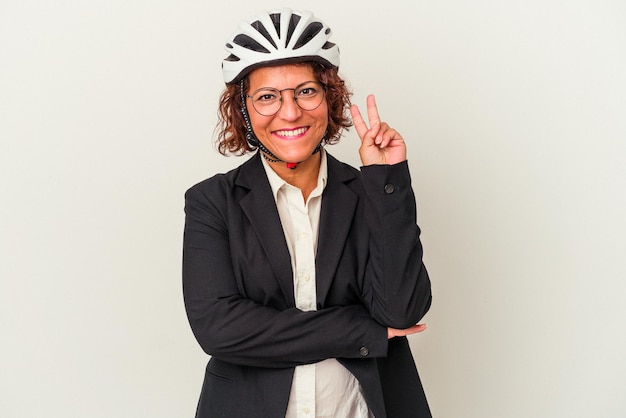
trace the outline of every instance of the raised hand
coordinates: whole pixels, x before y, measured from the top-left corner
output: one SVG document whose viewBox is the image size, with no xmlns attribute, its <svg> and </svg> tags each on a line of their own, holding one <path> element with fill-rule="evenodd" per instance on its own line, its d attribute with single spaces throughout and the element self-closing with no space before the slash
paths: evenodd
<svg viewBox="0 0 626 418">
<path fill-rule="evenodd" d="M 402 136 L 385 122 L 381 122 L 374 95 L 367 96 L 367 112 L 369 124 L 369 129 L 363 118 L 359 109 L 356 105 L 352 105 L 350 110 L 356 131 L 361 140 L 361 145 L 359 152 L 361 159 L 363 165 L 384 164 L 395 164 L 406 160 L 406 147 Z"/>
</svg>

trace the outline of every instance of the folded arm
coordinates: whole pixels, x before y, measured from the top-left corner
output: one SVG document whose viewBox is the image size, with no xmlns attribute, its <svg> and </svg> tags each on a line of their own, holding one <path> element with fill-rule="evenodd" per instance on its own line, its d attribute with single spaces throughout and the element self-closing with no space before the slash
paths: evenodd
<svg viewBox="0 0 626 418">
<path fill-rule="evenodd" d="M 280 309 L 263 305 L 244 296 L 232 267 L 231 249 L 224 214 L 225 208 L 220 208 L 199 189 L 193 187 L 186 195 L 186 215 L 183 258 L 183 288 L 186 311 L 194 334 L 204 351 L 217 358 L 236 364 L 260 367 L 290 367 L 331 358 L 381 357 L 386 355 L 388 330 L 371 318 L 366 308 L 361 305 L 337 306 L 311 312 L 303 312 L 295 308 Z M 246 280 L 256 280 L 252 276 Z"/>
</svg>

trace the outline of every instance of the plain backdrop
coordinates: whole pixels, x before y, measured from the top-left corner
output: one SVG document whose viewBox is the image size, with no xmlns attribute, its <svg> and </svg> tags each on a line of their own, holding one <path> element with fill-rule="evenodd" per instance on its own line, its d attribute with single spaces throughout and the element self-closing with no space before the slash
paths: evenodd
<svg viewBox="0 0 626 418">
<path fill-rule="evenodd" d="M 626 335 L 623 324 L 626 317 L 626 3 L 622 0 L 418 1 L 289 1 L 291 7 L 312 10 L 332 27 L 342 54 L 341 72 L 354 91 L 353 102 L 364 107 L 366 94 L 376 93 L 382 117 L 406 137 L 427 265 L 433 281 L 434 304 L 426 318 L 427 332 L 409 338 L 435 418 L 621 418 L 626 416 Z M 184 191 L 194 183 L 240 164 L 246 157 L 220 157 L 213 145 L 217 100 L 223 85 L 220 69 L 224 43 L 240 21 L 281 3 L 263 0 L 198 1 L 148 0 L 69 1 L 0 0 L 0 417 L 123 417 L 180 418 L 193 416 L 207 359 L 190 332 L 182 304 L 181 267 Z M 358 138 L 352 129 L 330 153 L 358 166 Z"/>
</svg>

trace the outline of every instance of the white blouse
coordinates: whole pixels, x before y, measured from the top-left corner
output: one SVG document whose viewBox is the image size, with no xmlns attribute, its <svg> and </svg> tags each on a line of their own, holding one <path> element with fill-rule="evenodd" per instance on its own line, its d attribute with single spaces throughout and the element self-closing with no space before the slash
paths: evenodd
<svg viewBox="0 0 626 418">
<path fill-rule="evenodd" d="M 301 190 L 289 184 L 279 177 L 263 158 L 263 164 L 273 192 L 291 257 L 293 276 L 295 303 L 297 308 L 303 311 L 311 311 L 316 310 L 315 260 L 321 208 L 322 194 L 327 182 L 327 165 L 325 151 L 321 149 L 321 162 L 317 185 L 305 203 Z M 334 418 L 338 417 L 353 418 L 373 418 L 362 394 L 359 382 L 352 374 L 335 359 L 328 359 L 314 364 L 299 366 L 295 368 L 286 418 Z"/>
</svg>

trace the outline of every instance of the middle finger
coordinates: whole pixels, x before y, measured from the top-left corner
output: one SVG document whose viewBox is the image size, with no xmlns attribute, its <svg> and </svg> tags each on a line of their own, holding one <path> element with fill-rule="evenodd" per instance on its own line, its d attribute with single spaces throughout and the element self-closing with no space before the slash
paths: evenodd
<svg viewBox="0 0 626 418">
<path fill-rule="evenodd" d="M 375 97 L 374 95 L 369 95 L 367 98 L 367 107 L 368 119 L 371 127 L 380 123 L 380 117 L 377 108 Z"/>
</svg>

